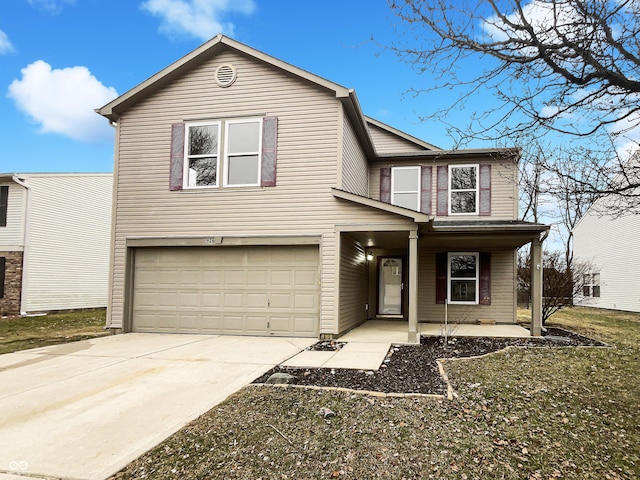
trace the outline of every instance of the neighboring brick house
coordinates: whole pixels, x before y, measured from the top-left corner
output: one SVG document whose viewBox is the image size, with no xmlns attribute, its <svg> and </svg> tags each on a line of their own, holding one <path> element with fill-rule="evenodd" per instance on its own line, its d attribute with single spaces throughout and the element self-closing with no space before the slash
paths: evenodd
<svg viewBox="0 0 640 480">
<path fill-rule="evenodd" d="M 109 270 L 109 241 L 111 234 L 112 174 L 25 173 L 21 174 L 0 174 L 0 315 L 5 316 L 61 310 L 100 307 L 107 306 L 107 282 Z"/>
<path fill-rule="evenodd" d="M 406 321 L 409 341 L 416 341 L 420 322 L 441 322 L 446 302 L 450 317 L 467 323 L 489 318 L 499 323 L 516 323 L 516 250 L 531 242 L 534 264 L 541 263 L 541 244 L 548 226 L 518 221 L 518 149 L 444 150 L 363 115 L 355 92 L 228 38 L 219 35 L 97 111 L 115 126 L 115 200 L 108 327 L 120 331 L 335 337 L 371 318 L 391 318 Z M 533 269 L 532 335 L 540 332 L 541 274 Z"/>
</svg>

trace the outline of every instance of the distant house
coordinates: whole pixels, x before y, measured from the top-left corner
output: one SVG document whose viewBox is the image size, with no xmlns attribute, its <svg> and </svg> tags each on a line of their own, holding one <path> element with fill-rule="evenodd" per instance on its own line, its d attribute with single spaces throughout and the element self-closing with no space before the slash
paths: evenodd
<svg viewBox="0 0 640 480">
<path fill-rule="evenodd" d="M 109 247 L 111 231 L 112 174 L 25 173 L 21 174 L 0 174 L 0 316 L 107 306 L 109 266 Z"/>
<path fill-rule="evenodd" d="M 640 242 L 640 215 L 632 213 L 620 216 L 604 215 L 607 198 L 601 198 L 588 210 L 575 227 L 573 231 L 574 259 L 577 263 L 584 266 L 585 272 L 577 279 L 580 289 L 573 299 L 576 305 L 635 312 L 640 312 L 640 258 L 637 253 Z"/>
<path fill-rule="evenodd" d="M 471 323 L 487 320 L 516 324 L 516 250 L 531 242 L 534 259 L 541 264 L 541 244 L 548 226 L 518 221 L 517 148 L 446 151 L 364 115 L 354 91 L 223 36 L 216 37 L 98 110 L 116 128 L 113 260 L 107 326 L 115 331 L 336 337 L 372 318 L 405 321 L 409 341 L 417 341 L 421 322 L 443 322 L 447 304 L 449 318 Z M 533 271 L 532 335 L 540 334 L 541 268 Z"/>
</svg>

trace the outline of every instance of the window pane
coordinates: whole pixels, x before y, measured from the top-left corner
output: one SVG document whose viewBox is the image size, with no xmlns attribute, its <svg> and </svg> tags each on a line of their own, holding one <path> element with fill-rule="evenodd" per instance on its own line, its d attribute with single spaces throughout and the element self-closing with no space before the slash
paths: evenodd
<svg viewBox="0 0 640 480">
<path fill-rule="evenodd" d="M 592 285 L 597 286 L 595 285 L 600 285 L 600 274 L 598 273 L 594 273 L 592 276 Z"/>
<path fill-rule="evenodd" d="M 583 288 L 583 296 L 585 297 L 589 297 L 590 295 L 590 286 L 588 285 L 584 285 Z"/>
<path fill-rule="evenodd" d="M 189 155 L 196 155 L 217 154 L 218 138 L 218 125 L 204 125 L 202 126 L 193 126 L 189 127 Z"/>
<path fill-rule="evenodd" d="M 451 280 L 451 297 L 450 301 L 454 301 L 475 302 L 476 282 L 475 280 Z"/>
<path fill-rule="evenodd" d="M 258 182 L 258 155 L 246 155 L 244 156 L 234 156 L 228 158 L 228 164 L 227 185 L 256 185 Z"/>
<path fill-rule="evenodd" d="M 600 286 L 593 285 L 595 286 L 592 287 L 593 293 L 593 297 L 600 297 Z"/>
<path fill-rule="evenodd" d="M 476 167 L 456 167 L 451 169 L 451 190 L 470 189 L 476 189 Z"/>
<path fill-rule="evenodd" d="M 228 145 L 228 154 L 238 153 L 259 152 L 259 132 L 260 122 L 247 122 L 245 123 L 230 123 L 228 129 L 229 134 Z"/>
<path fill-rule="evenodd" d="M 476 213 L 476 192 L 474 191 L 472 192 L 451 192 L 451 213 Z"/>
<path fill-rule="evenodd" d="M 456 255 L 451 257 L 451 278 L 476 278 L 476 255 Z"/>
<path fill-rule="evenodd" d="M 394 191 L 410 191 L 417 192 L 419 189 L 419 169 L 393 169 Z"/>
<path fill-rule="evenodd" d="M 418 193 L 399 193 L 401 194 L 396 193 L 393 197 L 393 204 L 399 206 L 407 208 L 414 210 L 418 210 Z"/>
<path fill-rule="evenodd" d="M 217 159 L 214 157 L 203 157 L 205 158 L 189 159 L 188 180 L 188 186 L 216 186 L 216 171 Z"/>
</svg>

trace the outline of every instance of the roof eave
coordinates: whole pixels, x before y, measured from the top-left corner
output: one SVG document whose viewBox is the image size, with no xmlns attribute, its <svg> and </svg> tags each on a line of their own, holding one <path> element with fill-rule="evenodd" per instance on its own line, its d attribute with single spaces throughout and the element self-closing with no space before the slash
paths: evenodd
<svg viewBox="0 0 640 480">
<path fill-rule="evenodd" d="M 432 220 L 433 217 L 410 209 L 393 205 L 377 200 L 350 193 L 340 189 L 332 188 L 332 193 L 334 197 L 353 202 L 362 205 L 405 217 L 410 219 L 417 223 L 427 223 Z"/>
</svg>

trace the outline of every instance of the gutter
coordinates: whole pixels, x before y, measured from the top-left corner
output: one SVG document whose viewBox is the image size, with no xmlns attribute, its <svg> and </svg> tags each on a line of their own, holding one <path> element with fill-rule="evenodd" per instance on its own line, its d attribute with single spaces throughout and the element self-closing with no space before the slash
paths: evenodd
<svg viewBox="0 0 640 480">
<path fill-rule="evenodd" d="M 26 194 L 24 208 L 23 235 L 23 252 L 22 275 L 21 287 L 20 310 L 20 315 L 24 316 L 27 315 L 26 308 L 26 303 L 28 271 L 27 267 L 28 265 L 28 260 L 29 238 L 28 234 L 29 230 L 29 209 L 31 193 L 30 187 L 15 174 L 12 177 L 12 181 L 26 189 Z"/>
</svg>

